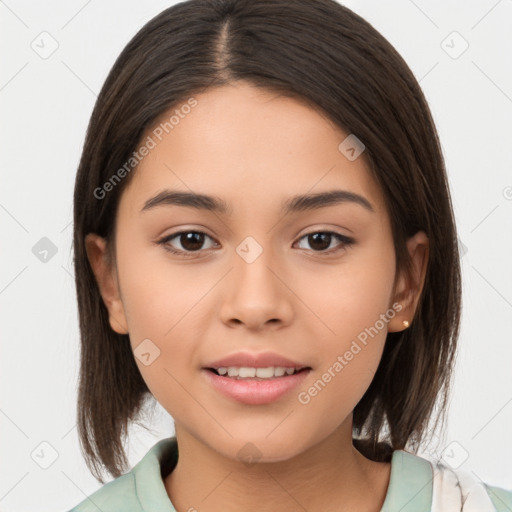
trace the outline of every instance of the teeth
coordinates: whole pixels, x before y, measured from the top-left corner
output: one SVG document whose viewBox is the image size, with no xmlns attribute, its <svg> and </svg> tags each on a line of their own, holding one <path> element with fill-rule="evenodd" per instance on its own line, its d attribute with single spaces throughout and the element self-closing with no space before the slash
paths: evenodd
<svg viewBox="0 0 512 512">
<path fill-rule="evenodd" d="M 293 368 L 277 367 L 256 368 L 246 367 L 221 367 L 216 369 L 219 375 L 223 376 L 227 374 L 228 377 L 249 378 L 255 377 L 265 379 L 276 377 L 280 377 L 286 374 L 289 375 L 296 373 L 297 369 Z"/>
<path fill-rule="evenodd" d="M 286 373 L 286 369 L 282 367 L 278 367 L 274 368 L 274 375 L 277 376 L 282 376 Z M 291 369 L 292 371 L 293 373 L 293 369 Z"/>
</svg>

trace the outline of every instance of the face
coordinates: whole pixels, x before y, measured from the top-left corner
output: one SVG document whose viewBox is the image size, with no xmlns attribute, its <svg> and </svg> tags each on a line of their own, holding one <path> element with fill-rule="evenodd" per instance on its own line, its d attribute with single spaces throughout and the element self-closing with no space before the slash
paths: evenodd
<svg viewBox="0 0 512 512">
<path fill-rule="evenodd" d="M 172 129 L 146 132 L 156 143 L 139 163 L 132 180 L 122 194 L 116 220 L 116 270 L 102 275 L 100 259 L 94 257 L 94 247 L 104 250 L 101 240 L 92 235 L 88 238 L 88 252 L 110 315 L 111 327 L 119 333 L 128 333 L 139 370 L 155 398 L 173 418 L 178 430 L 234 459 L 246 443 L 254 444 L 263 462 L 291 458 L 351 422 L 354 408 L 370 385 L 380 360 L 388 331 L 402 330 L 402 320 L 411 320 L 413 305 L 405 302 L 406 282 L 395 275 L 395 256 L 391 227 L 384 200 L 365 163 L 364 154 L 351 160 L 338 147 L 348 135 L 308 105 L 241 83 L 210 90 L 194 97 L 197 103 L 174 121 Z M 256 356 L 264 353 L 285 358 L 294 366 L 307 367 L 299 373 L 257 382 L 215 375 L 209 368 L 221 359 L 242 353 Z M 194 207 L 202 203 L 185 204 L 164 194 L 173 192 L 192 193 L 216 197 L 225 207 L 225 211 Z M 337 201 L 300 202 L 286 210 L 294 196 L 325 193 L 342 190 Z M 422 237 L 409 240 L 410 252 L 420 269 L 424 261 L 416 256 Z M 234 366 L 269 366 L 268 361 L 262 361 Z M 161 118 L 168 121 L 176 108 Z"/>
</svg>

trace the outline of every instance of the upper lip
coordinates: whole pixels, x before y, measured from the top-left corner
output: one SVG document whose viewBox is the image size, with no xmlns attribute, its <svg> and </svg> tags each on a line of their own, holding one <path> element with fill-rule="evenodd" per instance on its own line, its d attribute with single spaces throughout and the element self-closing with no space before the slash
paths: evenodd
<svg viewBox="0 0 512 512">
<path fill-rule="evenodd" d="M 238 352 L 218 360 L 211 362 L 205 368 L 236 367 L 263 368 L 272 367 L 298 368 L 296 369 L 308 368 L 308 366 L 300 362 L 296 362 L 289 359 L 278 354 L 269 352 L 260 353 Z"/>
</svg>

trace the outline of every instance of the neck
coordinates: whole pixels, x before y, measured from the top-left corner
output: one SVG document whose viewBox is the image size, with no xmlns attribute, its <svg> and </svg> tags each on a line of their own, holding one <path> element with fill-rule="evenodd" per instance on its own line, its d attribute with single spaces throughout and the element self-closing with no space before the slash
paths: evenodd
<svg viewBox="0 0 512 512">
<path fill-rule="evenodd" d="M 270 512 L 296 510 L 318 510 L 339 512 L 357 510 L 380 512 L 389 484 L 390 464 L 374 462 L 365 457 L 355 449 L 352 443 L 352 426 L 350 421 L 348 427 L 343 425 L 331 435 L 312 447 L 286 460 L 275 462 L 258 462 L 250 465 L 224 456 L 176 425 L 176 433 L 179 449 L 179 457 L 176 467 L 164 480 L 167 492 L 176 509 L 180 511 L 199 510 L 203 512 L 224 511 Z"/>
</svg>

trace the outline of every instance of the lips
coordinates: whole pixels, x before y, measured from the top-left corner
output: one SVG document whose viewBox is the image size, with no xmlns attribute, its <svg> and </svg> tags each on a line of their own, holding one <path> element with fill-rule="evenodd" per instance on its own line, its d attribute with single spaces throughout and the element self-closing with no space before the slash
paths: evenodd
<svg viewBox="0 0 512 512">
<path fill-rule="evenodd" d="M 313 369 L 303 362 L 290 359 L 276 353 L 270 352 L 253 353 L 249 352 L 237 352 L 220 359 L 210 362 L 202 368 L 202 375 L 211 386 L 223 395 L 234 401 L 248 405 L 262 405 L 274 402 L 289 395 L 293 389 L 300 385 Z M 274 372 L 274 377 L 265 376 L 264 378 L 246 376 L 242 377 L 230 376 L 225 373 L 237 375 L 239 370 L 245 373 L 253 373 L 255 369 L 267 369 L 266 374 L 273 368 Z M 216 370 L 221 369 L 222 375 Z"/>
<path fill-rule="evenodd" d="M 243 367 L 256 368 L 279 367 L 300 369 L 307 368 L 311 368 L 306 364 L 299 361 L 294 361 L 278 354 L 270 352 L 257 353 L 239 352 L 211 362 L 204 366 L 205 369 L 216 369 L 222 367 Z"/>
<path fill-rule="evenodd" d="M 311 369 L 305 369 L 292 375 L 288 375 L 267 379 L 256 379 L 252 378 L 244 379 L 237 379 L 220 375 L 208 369 L 203 369 L 201 373 L 202 377 L 215 390 L 232 401 L 247 405 L 264 405 L 272 403 L 282 399 L 292 399 L 292 391 L 301 385 L 311 372 Z"/>
</svg>

